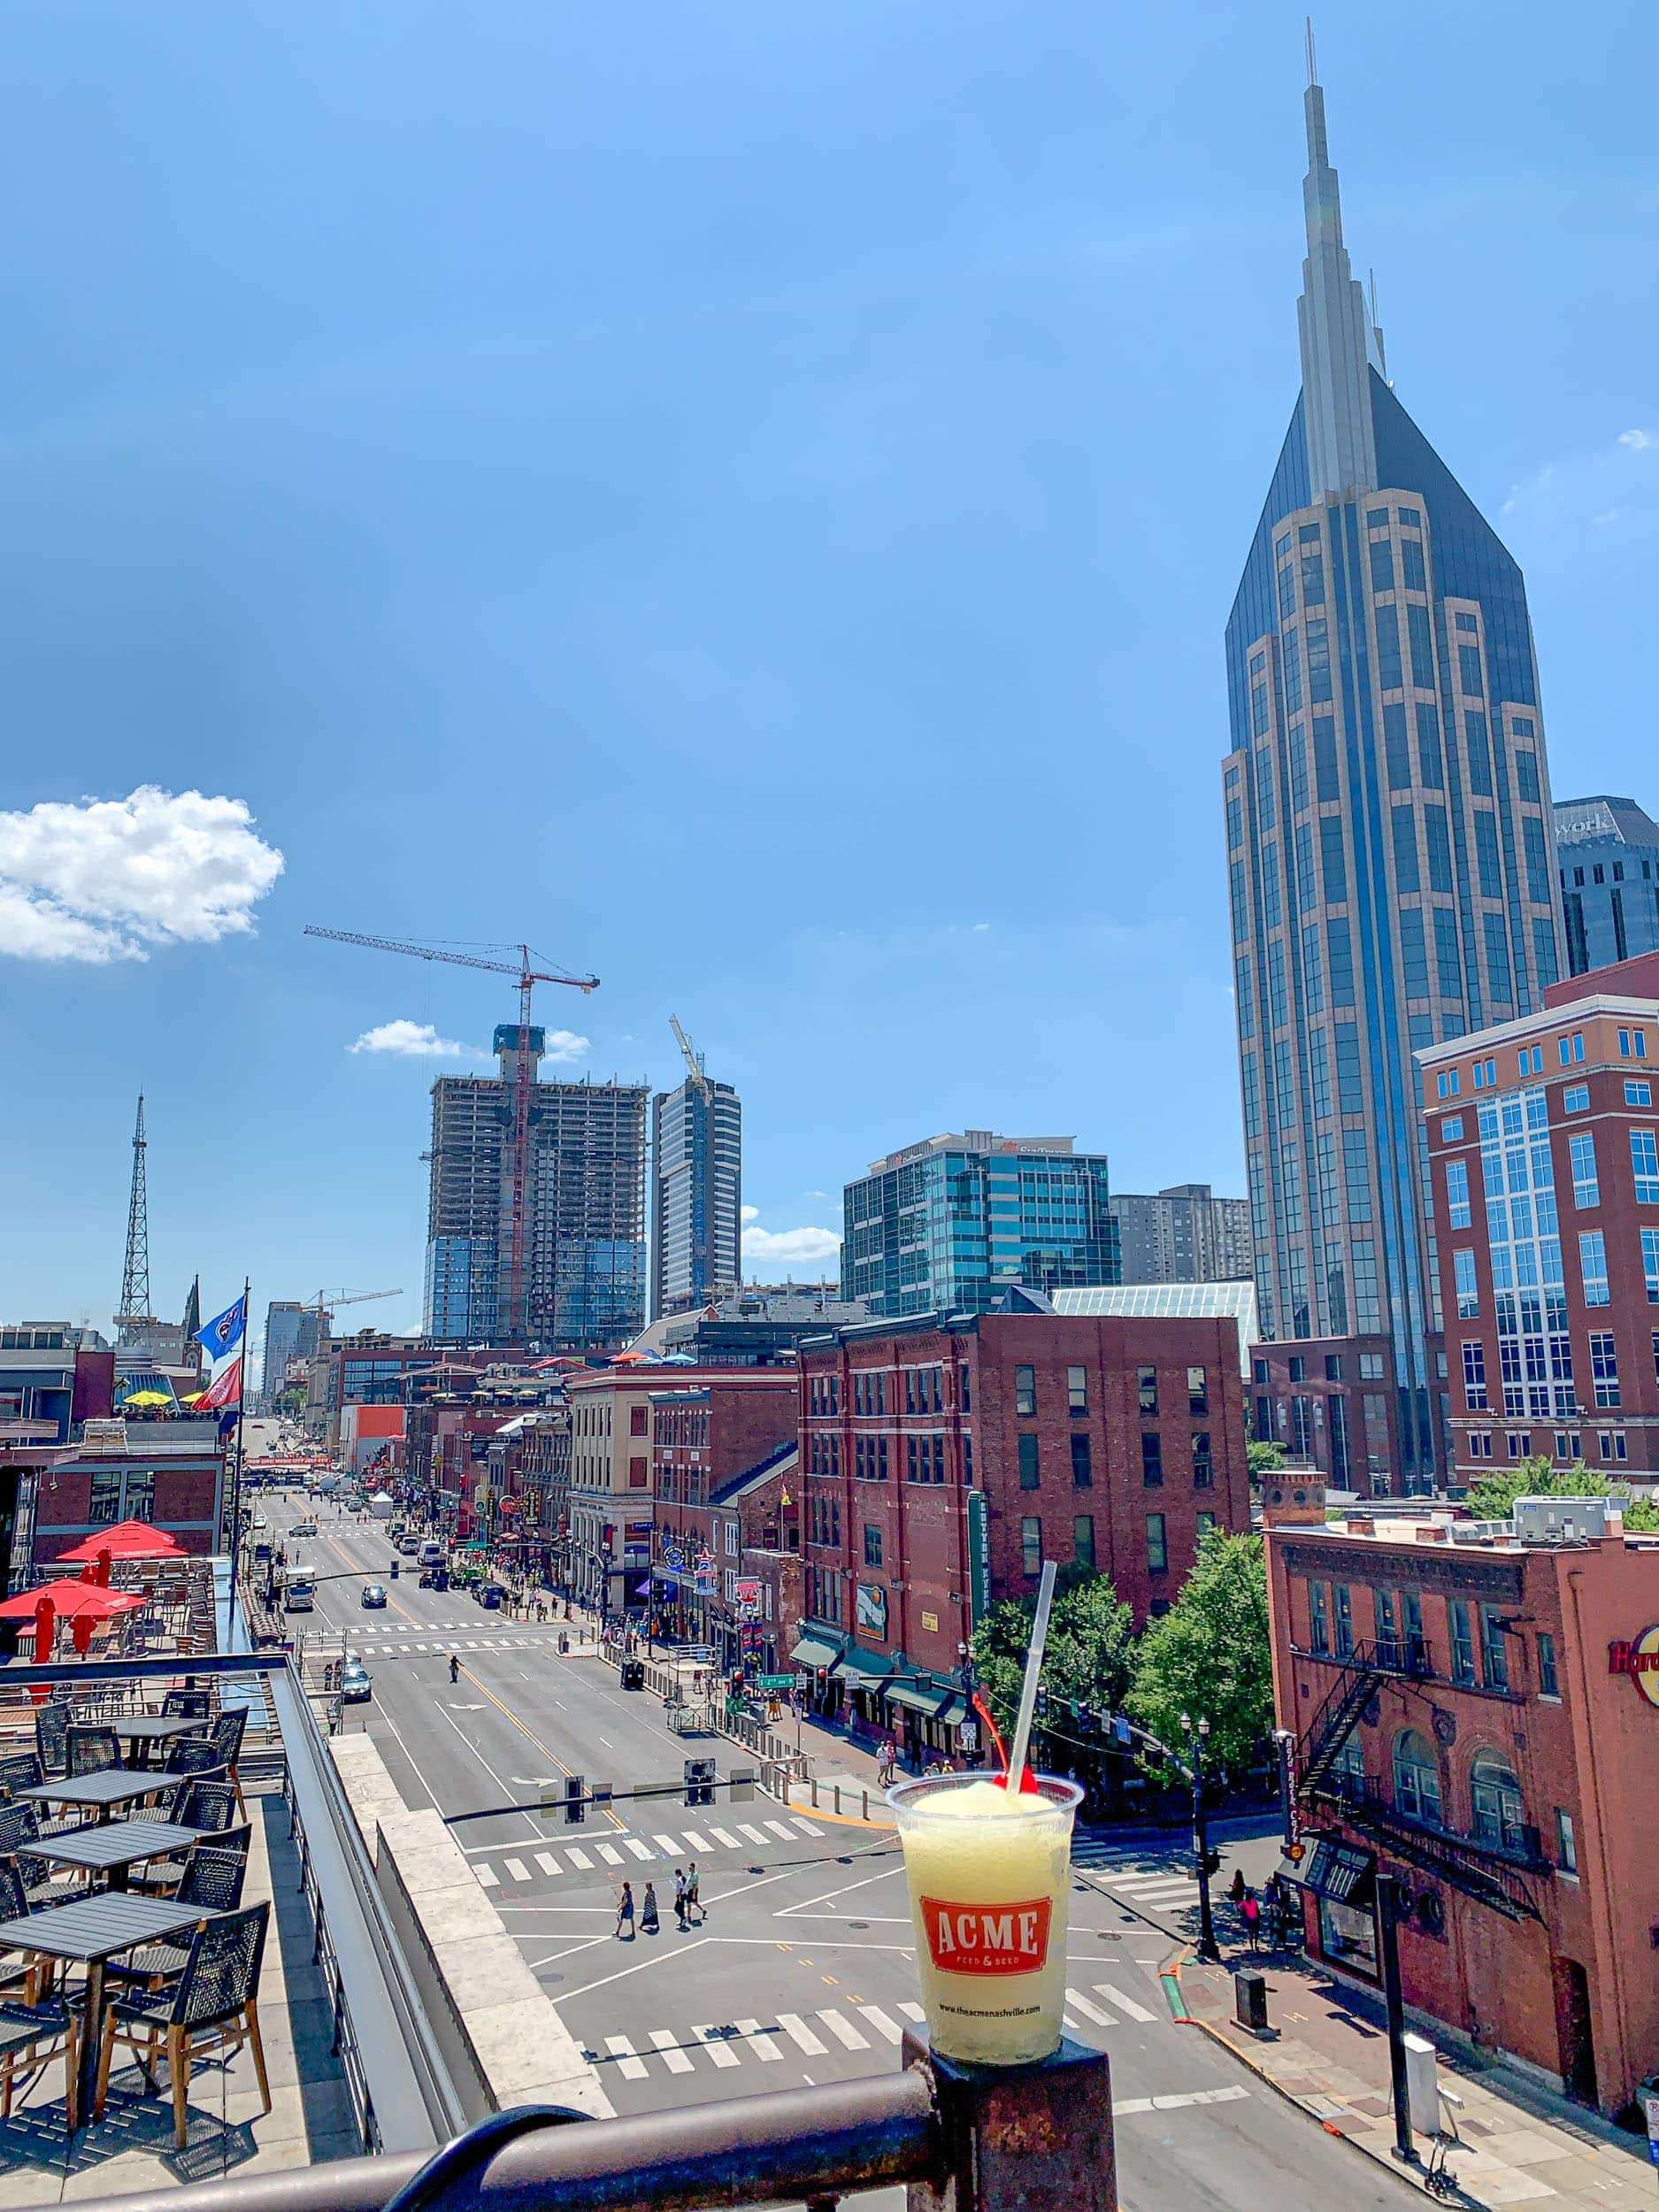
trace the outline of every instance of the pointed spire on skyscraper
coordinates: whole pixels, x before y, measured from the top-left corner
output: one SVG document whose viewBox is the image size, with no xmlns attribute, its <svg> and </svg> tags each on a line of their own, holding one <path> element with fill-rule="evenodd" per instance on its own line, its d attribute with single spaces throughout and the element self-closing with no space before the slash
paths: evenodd
<svg viewBox="0 0 1659 2212">
<path fill-rule="evenodd" d="M 1323 90 L 1316 75 L 1311 19 L 1306 28 L 1310 78 L 1304 98 L 1309 168 L 1303 185 L 1307 250 L 1298 310 L 1310 487 L 1315 495 L 1376 485 L 1376 464 L 1368 382 L 1368 343 L 1371 329 L 1362 288 L 1353 277 L 1343 238 L 1337 173 L 1329 162 Z"/>
</svg>

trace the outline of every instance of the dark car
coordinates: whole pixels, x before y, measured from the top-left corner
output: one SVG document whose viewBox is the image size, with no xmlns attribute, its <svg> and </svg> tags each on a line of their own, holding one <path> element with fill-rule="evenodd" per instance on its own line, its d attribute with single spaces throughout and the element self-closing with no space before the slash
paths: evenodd
<svg viewBox="0 0 1659 2212">
<path fill-rule="evenodd" d="M 376 1583 L 370 1583 L 364 1587 L 361 1595 L 361 1607 L 365 1609 L 383 1609 L 388 1604 L 388 1594 L 384 1586 Z"/>
<path fill-rule="evenodd" d="M 478 1603 L 486 1609 L 501 1609 L 506 1594 L 503 1586 L 495 1582 L 485 1582 L 478 1586 L 474 1594 Z"/>
</svg>

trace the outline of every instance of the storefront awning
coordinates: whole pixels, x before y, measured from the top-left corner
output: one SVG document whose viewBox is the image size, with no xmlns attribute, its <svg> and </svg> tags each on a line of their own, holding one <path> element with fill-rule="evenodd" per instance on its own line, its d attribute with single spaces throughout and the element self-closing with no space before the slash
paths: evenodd
<svg viewBox="0 0 1659 2212">
<path fill-rule="evenodd" d="M 843 1653 L 836 1661 L 832 1671 L 834 1676 L 856 1689 L 879 1692 L 892 1671 L 892 1663 L 883 1656 L 864 1652 L 856 1646 Z"/>
<path fill-rule="evenodd" d="M 895 1684 L 888 1686 L 885 1693 L 887 1702 L 890 1705 L 902 1707 L 928 1717 L 938 1717 L 945 1694 L 936 1687 L 924 1690 L 912 1684 Z"/>
<path fill-rule="evenodd" d="M 969 1709 L 965 1700 L 959 1695 L 949 1697 L 935 1717 L 943 1724 L 952 1727 L 958 1727 L 968 1717 Z"/>
<path fill-rule="evenodd" d="M 1282 1869 L 1311 1893 L 1360 1911 L 1368 1908 L 1374 1902 L 1376 1861 L 1370 1853 L 1327 1837 L 1313 1840 L 1302 1870 Z"/>
<path fill-rule="evenodd" d="M 790 1655 L 790 1663 L 799 1667 L 826 1669 L 834 1664 L 840 1655 L 840 1647 L 811 1635 L 805 1635 L 796 1642 Z"/>
</svg>

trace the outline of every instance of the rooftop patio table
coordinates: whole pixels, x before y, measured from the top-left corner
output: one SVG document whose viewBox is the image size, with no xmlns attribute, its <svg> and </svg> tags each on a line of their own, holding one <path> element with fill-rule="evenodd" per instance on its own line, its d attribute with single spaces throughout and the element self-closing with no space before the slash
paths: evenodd
<svg viewBox="0 0 1659 2212">
<path fill-rule="evenodd" d="M 88 2125 L 91 2115 L 103 2022 L 106 1961 L 141 1945 L 173 1939 L 213 1915 L 200 1907 L 127 1893 L 106 1891 L 84 1899 L 0 1923 L 0 1950 L 15 1950 L 83 1964 L 87 1970 L 83 2032 L 79 2059 L 76 2107 L 79 2125 Z"/>
<path fill-rule="evenodd" d="M 111 1892 L 126 1892 L 132 1865 L 187 1850 L 204 1832 L 167 1821 L 137 1817 L 99 1824 L 45 1836 L 27 1847 L 28 1855 L 50 1863 L 108 1873 Z"/>
<path fill-rule="evenodd" d="M 177 1714 L 137 1714 L 115 1717 L 106 1724 L 124 1744 L 131 1744 L 142 1758 L 154 1758 L 155 1748 L 181 1736 L 205 1732 L 209 1723 L 204 1718 Z"/>
<path fill-rule="evenodd" d="M 107 1821 L 114 1811 L 126 1805 L 156 1795 L 168 1779 L 154 1773 L 116 1768 L 101 1770 L 80 1777 L 50 1779 L 14 1793 L 20 1797 L 73 1806 L 91 1811 L 99 1821 Z"/>
</svg>

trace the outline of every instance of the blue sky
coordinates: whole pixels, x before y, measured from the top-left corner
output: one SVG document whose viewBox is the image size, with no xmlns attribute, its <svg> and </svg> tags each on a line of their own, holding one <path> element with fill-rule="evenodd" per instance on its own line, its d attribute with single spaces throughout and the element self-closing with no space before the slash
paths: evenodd
<svg viewBox="0 0 1659 2212">
<path fill-rule="evenodd" d="M 419 1318 L 429 1079 L 448 1060 L 349 1048 L 393 1022 L 475 1047 L 513 1007 L 505 984 L 302 939 L 305 921 L 442 941 L 519 938 L 604 985 L 541 1011 L 588 1041 L 572 1067 L 673 1081 L 672 1010 L 746 1101 L 746 1187 L 772 1273 L 838 1222 L 841 1182 L 881 1150 L 953 1125 L 1077 1133 L 1131 1189 L 1194 1178 L 1242 1187 L 1218 827 L 1223 624 L 1295 388 L 1302 151 L 1300 10 L 1195 4 L 1183 12 L 1033 0 L 580 7 L 558 0 L 358 0 L 212 9 L 18 0 L 0 39 L 9 330 L 0 365 L 0 638 L 7 740 L 0 755 L 0 1127 L 10 1169 L 0 1260 L 4 1315 L 107 1318 L 118 1292 L 133 1094 L 149 1092 L 153 1287 L 172 1313 L 197 1268 L 211 1306 L 251 1271 L 257 1302 L 343 1283 L 408 1294 L 364 1313 L 393 1326 Z M 1527 569 L 1556 795 L 1627 791 L 1659 811 L 1654 748 L 1659 531 L 1658 17 L 1649 6 L 1404 4 L 1321 11 L 1319 56 L 1355 265 L 1374 266 L 1398 392 Z"/>
</svg>

